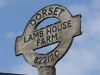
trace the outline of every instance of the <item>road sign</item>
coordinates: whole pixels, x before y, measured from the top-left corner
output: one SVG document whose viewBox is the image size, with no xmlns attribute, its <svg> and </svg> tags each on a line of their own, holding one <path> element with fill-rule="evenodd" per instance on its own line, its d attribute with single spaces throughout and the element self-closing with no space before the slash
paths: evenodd
<svg viewBox="0 0 100 75">
<path fill-rule="evenodd" d="M 52 5 L 45 7 L 37 12 L 36 14 L 32 16 L 32 17 L 27 24 L 24 31 L 22 35 L 17 37 L 16 40 L 16 55 L 20 55 L 22 54 L 27 62 L 33 66 L 37 67 L 38 68 L 45 66 L 54 66 L 66 53 L 69 49 L 75 36 L 77 36 L 81 34 L 81 15 L 72 16 L 70 12 L 64 7 L 60 5 Z M 36 53 L 36 50 L 43 47 L 48 46 L 52 44 L 54 44 L 55 43 L 59 43 L 57 47 L 48 53 L 46 54 L 42 54 Z M 37 26 L 44 20 L 49 18 L 53 18 L 52 17 L 59 19 L 59 21 L 53 24 L 52 24 L 40 29 L 37 29 Z"/>
</svg>

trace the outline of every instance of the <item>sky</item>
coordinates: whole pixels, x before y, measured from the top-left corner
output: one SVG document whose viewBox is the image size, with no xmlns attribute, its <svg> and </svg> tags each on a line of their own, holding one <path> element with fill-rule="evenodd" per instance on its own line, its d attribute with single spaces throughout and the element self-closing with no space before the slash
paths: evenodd
<svg viewBox="0 0 100 75">
<path fill-rule="evenodd" d="M 67 53 L 56 65 L 56 71 L 57 75 L 100 75 L 100 59 L 99 61 L 100 53 L 100 13 L 99 15 L 100 9 L 100 0 L 0 0 L 0 72 L 9 73 L 25 74 L 30 75 L 38 75 L 38 69 L 28 64 L 24 59 L 22 55 L 17 57 L 16 55 L 15 57 L 15 41 L 16 37 L 22 34 L 27 23 L 32 16 L 39 10 L 44 7 L 48 5 L 54 4 L 58 4 L 63 6 L 67 8 L 71 13 L 74 16 L 78 14 L 81 14 L 82 16 L 81 21 L 81 25 L 82 35 L 75 37 L 71 47 Z M 52 45 L 52 49 L 56 47 L 56 45 Z M 50 46 L 45 49 L 51 49 L 51 47 Z M 47 22 L 44 23 L 48 24 Z M 41 25 L 44 26 L 44 24 Z"/>
</svg>

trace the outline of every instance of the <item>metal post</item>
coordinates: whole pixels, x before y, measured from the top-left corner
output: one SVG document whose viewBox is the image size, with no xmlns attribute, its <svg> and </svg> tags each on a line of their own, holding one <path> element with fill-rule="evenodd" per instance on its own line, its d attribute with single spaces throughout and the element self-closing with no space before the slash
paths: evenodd
<svg viewBox="0 0 100 75">
<path fill-rule="evenodd" d="M 39 68 L 38 71 L 39 72 L 38 75 L 56 75 L 56 69 L 53 65 L 53 67 L 51 66 L 47 66 L 45 67 L 46 66 Z"/>
</svg>

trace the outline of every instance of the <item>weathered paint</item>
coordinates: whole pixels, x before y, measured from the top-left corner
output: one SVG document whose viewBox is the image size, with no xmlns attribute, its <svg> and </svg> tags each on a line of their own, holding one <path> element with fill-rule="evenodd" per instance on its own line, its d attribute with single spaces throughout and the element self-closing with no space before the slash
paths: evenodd
<svg viewBox="0 0 100 75">
<path fill-rule="evenodd" d="M 33 66 L 37 67 L 37 69 L 38 67 L 41 74 L 43 69 L 43 72 L 45 70 L 50 70 L 48 69 L 50 68 L 46 69 L 49 65 L 49 67 L 54 67 L 57 62 L 64 56 L 69 49 L 75 36 L 77 36 L 81 34 L 81 15 L 72 16 L 70 12 L 64 7 L 60 5 L 52 5 L 45 7 L 39 11 L 34 15 L 32 17 L 27 24 L 25 29 L 22 35 L 17 37 L 16 40 L 16 55 L 21 55 L 22 53 L 24 57 L 27 62 Z M 46 54 L 39 54 L 34 51 L 38 49 L 38 48 L 42 48 L 43 47 L 48 46 L 54 43 L 58 43 L 57 42 L 59 43 L 57 47 L 53 50 Z M 53 18 L 52 17 L 58 18 L 59 20 L 59 21 L 55 23 L 40 29 L 37 29 L 37 26 L 44 20 L 49 18 Z M 47 71 L 44 73 L 39 75 L 45 75 L 45 74 Z M 49 75 L 53 75 L 54 74 L 49 74 Z M 42 69 L 40 69 L 41 67 Z M 53 71 L 51 72 L 53 73 Z"/>
</svg>

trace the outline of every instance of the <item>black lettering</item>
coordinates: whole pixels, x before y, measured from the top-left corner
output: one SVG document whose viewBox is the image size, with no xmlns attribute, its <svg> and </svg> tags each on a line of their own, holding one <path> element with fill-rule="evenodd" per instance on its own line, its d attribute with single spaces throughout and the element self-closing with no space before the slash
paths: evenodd
<svg viewBox="0 0 100 75">
<path fill-rule="evenodd" d="M 47 63 L 47 57 L 44 57 L 43 59 L 43 63 Z"/>
<path fill-rule="evenodd" d="M 30 33 L 28 41 L 33 40 L 33 38 L 31 34 Z"/>
<path fill-rule="evenodd" d="M 62 30 L 62 24 L 61 24 L 57 26 L 59 32 L 60 31 Z"/>
<path fill-rule="evenodd" d="M 51 15 L 53 12 L 53 7 L 50 7 L 49 10 L 48 15 Z"/>
<path fill-rule="evenodd" d="M 37 37 L 39 38 L 39 32 L 35 31 L 33 32 L 33 36 L 34 40 L 36 36 Z"/>
<path fill-rule="evenodd" d="M 50 57 L 48 55 L 47 60 L 48 63 L 50 59 L 49 60 Z"/>
<path fill-rule="evenodd" d="M 47 43 L 52 42 L 50 40 L 50 36 L 47 36 Z"/>
<path fill-rule="evenodd" d="M 37 42 L 37 48 L 40 42 L 40 39 L 38 39 Z"/>
<path fill-rule="evenodd" d="M 59 51 L 57 49 L 54 54 L 56 58 L 57 57 L 59 56 Z"/>
<path fill-rule="evenodd" d="M 57 40 L 57 33 L 53 35 L 52 33 L 52 41 Z"/>
<path fill-rule="evenodd" d="M 41 29 L 40 33 L 40 37 L 44 36 L 43 35 L 43 31 Z"/>
<path fill-rule="evenodd" d="M 41 14 L 38 13 L 36 16 L 36 19 L 39 20 L 42 18 Z"/>
<path fill-rule="evenodd" d="M 29 22 L 33 25 L 37 24 L 35 23 L 37 22 L 33 19 Z"/>
<path fill-rule="evenodd" d="M 66 10 L 63 9 L 62 8 L 58 16 L 59 16 Z"/>
<path fill-rule="evenodd" d="M 43 17 L 47 16 L 47 13 L 46 15 L 47 11 L 45 8 L 44 10 L 42 10 Z"/>
<path fill-rule="evenodd" d="M 71 20 L 69 20 L 68 23 L 68 27 L 72 27 L 71 22 Z"/>
<path fill-rule="evenodd" d="M 59 8 L 60 7 L 56 7 L 54 12 L 53 15 L 56 15 L 57 17 Z"/>
<path fill-rule="evenodd" d="M 53 26 L 52 29 L 53 32 L 56 32 L 57 31 L 57 27 L 55 26 Z"/>
<path fill-rule="evenodd" d="M 51 34 L 51 27 L 50 27 L 48 28 L 47 29 L 47 35 Z"/>
<path fill-rule="evenodd" d="M 52 62 L 54 59 L 54 55 L 52 54 L 50 56 Z"/>
<path fill-rule="evenodd" d="M 35 65 L 37 63 L 39 58 L 37 56 L 34 61 Z"/>
<path fill-rule="evenodd" d="M 38 62 L 38 64 L 42 64 L 42 57 L 39 57 Z"/>
<path fill-rule="evenodd" d="M 67 26 L 68 23 L 67 22 L 63 22 L 63 29 L 65 29 L 69 26 Z"/>
<path fill-rule="evenodd" d="M 41 40 L 41 45 L 45 44 L 46 43 L 43 37 Z"/>
</svg>

